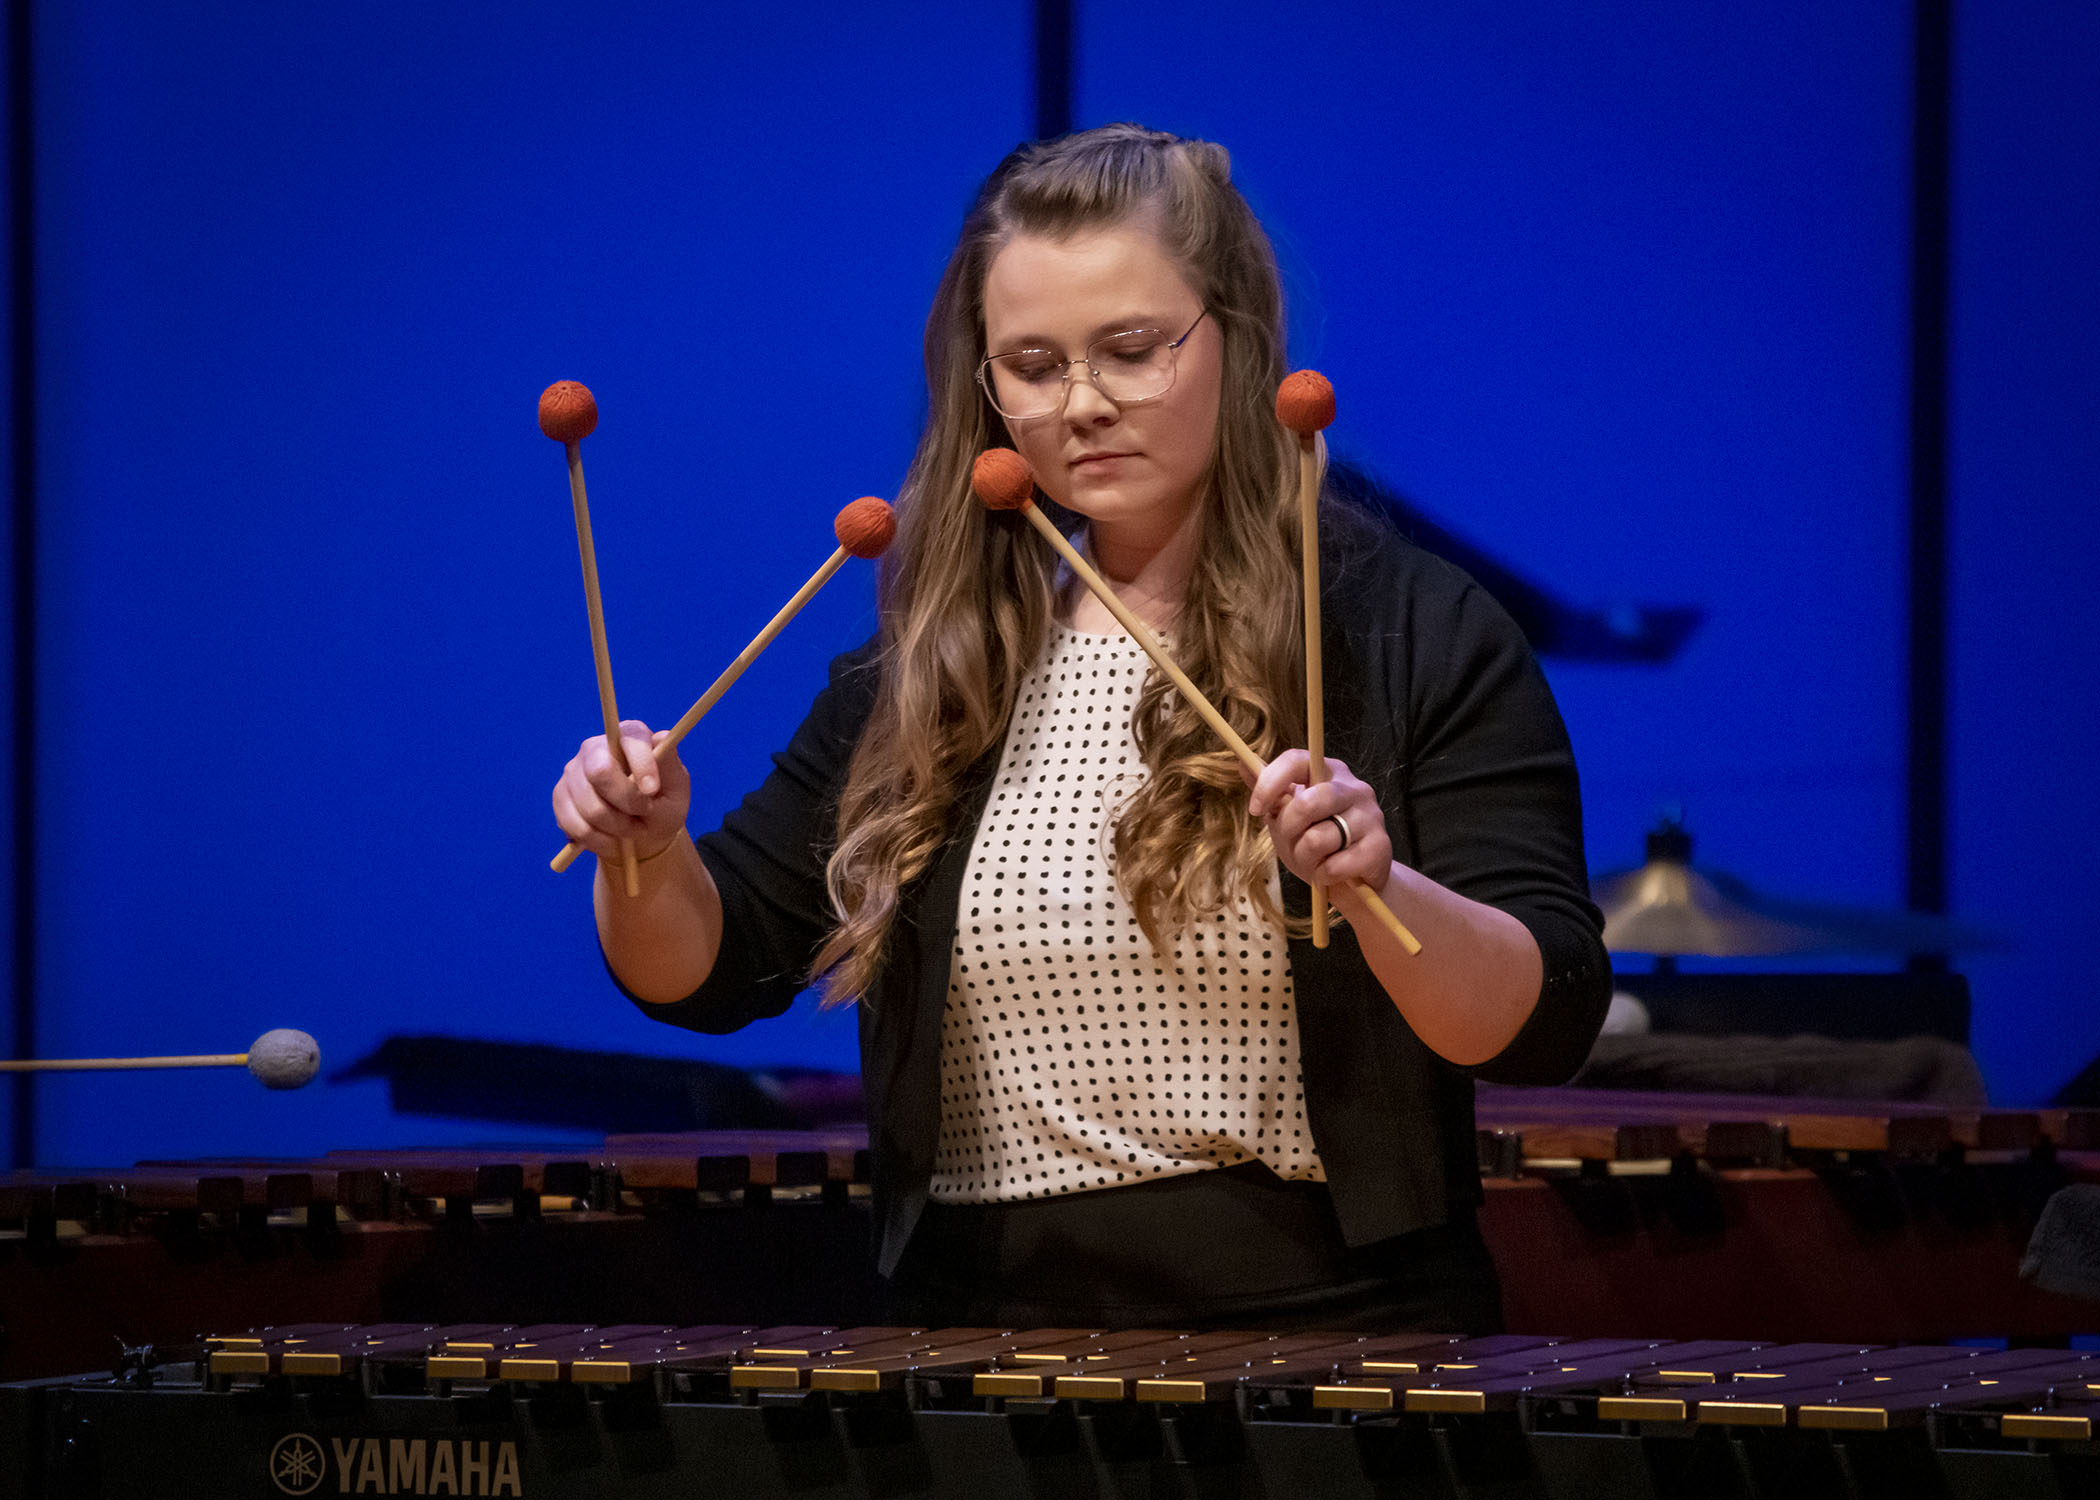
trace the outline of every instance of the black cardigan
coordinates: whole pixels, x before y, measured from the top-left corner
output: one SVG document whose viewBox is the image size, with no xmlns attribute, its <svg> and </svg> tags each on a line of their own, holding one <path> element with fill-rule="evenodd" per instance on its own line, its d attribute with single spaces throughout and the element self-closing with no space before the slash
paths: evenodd
<svg viewBox="0 0 2100 1500">
<path fill-rule="evenodd" d="M 1347 1241 L 1359 1245 L 1447 1221 L 1450 1205 L 1479 1199 L 1471 1076 L 1521 1084 L 1562 1082 L 1582 1064 L 1608 1004 L 1612 981 L 1598 912 L 1587 896 L 1576 773 L 1564 726 L 1530 650 L 1506 613 L 1461 571 L 1410 544 L 1386 522 L 1330 501 L 1323 511 L 1323 624 L 1327 751 L 1377 790 L 1397 859 L 1462 895 L 1513 914 L 1535 935 L 1545 966 L 1536 1012 L 1500 1056 L 1469 1070 L 1444 1062 L 1419 1041 L 1369 970 L 1347 925 L 1336 925 L 1327 950 L 1289 940 L 1309 1123 Z M 717 1034 L 784 1011 L 807 982 L 809 964 L 829 926 L 823 876 L 842 778 L 875 693 L 872 644 L 834 661 L 828 684 L 763 784 L 697 846 L 724 906 L 724 944 L 707 982 L 679 1003 L 641 1005 L 651 1018 Z M 870 1112 L 880 1270 L 892 1273 L 927 1197 L 940 1120 L 940 1037 L 961 881 L 999 756 L 996 746 L 966 780 L 943 855 L 906 893 L 880 977 L 858 1008 L 864 1085 Z M 1308 912 L 1307 886 L 1281 870 L 1285 910 Z"/>
</svg>

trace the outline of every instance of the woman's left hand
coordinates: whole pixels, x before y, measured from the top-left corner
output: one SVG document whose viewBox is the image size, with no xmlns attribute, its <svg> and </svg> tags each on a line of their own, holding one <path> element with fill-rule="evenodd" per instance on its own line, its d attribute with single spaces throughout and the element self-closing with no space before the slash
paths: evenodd
<svg viewBox="0 0 2100 1500">
<path fill-rule="evenodd" d="M 1250 813 L 1267 824 L 1280 863 L 1309 884 L 1336 885 L 1355 880 L 1375 891 L 1382 890 L 1390 876 L 1393 848 L 1374 792 L 1337 759 L 1325 759 L 1330 779 L 1317 786 L 1309 784 L 1310 756 L 1298 748 L 1278 755 L 1251 783 Z M 1338 816 L 1347 829 L 1347 840 L 1335 820 Z"/>
</svg>

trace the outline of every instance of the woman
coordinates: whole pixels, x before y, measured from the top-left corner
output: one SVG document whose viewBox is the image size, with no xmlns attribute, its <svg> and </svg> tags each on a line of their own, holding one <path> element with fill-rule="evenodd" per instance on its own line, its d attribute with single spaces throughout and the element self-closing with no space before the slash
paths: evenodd
<svg viewBox="0 0 2100 1500">
<path fill-rule="evenodd" d="M 813 974 L 835 1004 L 857 1001 L 875 1158 L 879 1257 L 900 1317 L 928 1323 L 1495 1329 L 1500 1297 L 1477 1229 L 1470 1075 L 1550 1083 L 1579 1066 L 1608 1002 L 1609 971 L 1584 883 L 1575 772 L 1557 711 L 1518 631 L 1477 586 L 1368 517 L 1328 500 L 1322 527 L 1329 782 L 1307 786 L 1294 446 L 1272 416 L 1285 348 L 1274 256 L 1216 146 L 1117 125 L 1017 151 L 986 183 L 936 294 L 925 341 L 932 414 L 899 499 L 900 532 L 883 568 L 878 638 L 842 660 L 771 777 L 713 834 L 685 837 L 689 779 L 674 755 L 648 770 L 645 726 L 629 723 L 631 782 L 592 739 L 567 766 L 552 798 L 558 823 L 602 858 L 631 838 L 643 863 L 638 899 L 597 878 L 597 923 L 611 972 L 652 1015 L 708 1032 L 780 1012 Z M 968 490 L 971 460 L 999 442 L 1024 455 L 1053 515 L 1269 766 L 1253 781 L 1020 516 L 986 511 Z M 1307 942 L 1309 883 L 1325 883 L 1344 921 L 1324 951 Z M 1410 958 L 1364 912 L 1357 882 L 1380 895 L 1423 944 Z"/>
</svg>

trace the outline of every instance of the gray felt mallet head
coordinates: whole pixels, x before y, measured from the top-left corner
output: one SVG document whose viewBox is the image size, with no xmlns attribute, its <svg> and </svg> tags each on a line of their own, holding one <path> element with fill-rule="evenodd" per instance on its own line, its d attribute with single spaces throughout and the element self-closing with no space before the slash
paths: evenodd
<svg viewBox="0 0 2100 1500">
<path fill-rule="evenodd" d="M 321 1061 L 319 1046 L 309 1034 L 295 1029 L 279 1028 L 266 1032 L 251 1044 L 246 1065 L 251 1074 L 266 1087 L 275 1090 L 297 1089 L 309 1083 L 318 1073 Z"/>
</svg>

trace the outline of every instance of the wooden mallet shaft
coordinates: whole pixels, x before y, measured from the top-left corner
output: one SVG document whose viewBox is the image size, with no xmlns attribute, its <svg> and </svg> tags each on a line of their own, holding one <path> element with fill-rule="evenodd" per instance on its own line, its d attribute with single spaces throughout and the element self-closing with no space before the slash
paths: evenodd
<svg viewBox="0 0 2100 1500">
<path fill-rule="evenodd" d="M 1258 774 L 1266 765 L 1171 658 L 1146 625 L 1128 608 L 1040 509 L 1031 502 L 1022 507 L 1022 513 L 1048 539 L 1087 586 L 1170 680 L 1241 761 Z"/>
<path fill-rule="evenodd" d="M 0 1061 L 0 1073 L 24 1073 L 136 1070 L 219 1067 L 246 1067 L 250 1054 L 232 1054 L 90 1059 L 39 1059 Z"/>
<path fill-rule="evenodd" d="M 580 441 L 596 428 L 597 414 L 594 397 L 578 382 L 559 381 L 545 390 L 539 401 L 539 424 L 545 435 L 564 444 L 572 503 L 583 576 L 598 692 L 610 754 L 623 773 L 631 773 L 619 736 L 620 718 L 617 709 L 580 452 Z M 626 896 L 637 897 L 640 890 L 637 858 L 631 839 L 619 840 Z"/>
<path fill-rule="evenodd" d="M 886 502 L 867 496 L 842 510 L 834 528 L 842 540 L 831 556 L 749 643 L 649 753 L 653 761 L 688 735 L 745 671 L 852 556 L 878 557 L 894 536 L 894 519 Z M 556 873 L 566 870 L 579 855 L 583 846 L 571 841 L 550 863 Z"/>
<path fill-rule="evenodd" d="M 1318 544 L 1318 502 L 1327 457 L 1322 430 L 1334 419 L 1335 405 L 1331 384 L 1317 372 L 1303 369 L 1286 377 L 1279 387 L 1276 404 L 1278 419 L 1295 437 L 1298 459 L 1298 492 L 1301 529 L 1302 579 L 1307 710 L 1308 781 L 1313 786 L 1330 780 L 1324 756 L 1324 701 Z M 1325 886 L 1315 883 L 1310 890 L 1313 947 L 1325 948 L 1329 941 L 1328 898 Z"/>
<path fill-rule="evenodd" d="M 1116 618 L 1248 769 L 1258 776 L 1267 766 L 1178 666 L 1144 624 L 1123 603 L 1048 518 L 1031 501 L 1022 512 L 1048 538 L 1090 590 Z M 1372 889 L 1358 882 L 1360 893 L 1369 908 L 1410 956 L 1420 953 L 1420 942 Z"/>
<path fill-rule="evenodd" d="M 576 443 L 567 444 L 568 471 L 584 578 L 598 691 L 609 751 L 621 771 L 632 774 L 619 733 L 620 717 L 617 709 L 579 449 Z M 636 852 L 631 839 L 620 839 L 620 850 L 626 896 L 633 897 L 639 895 L 639 878 Z"/>
<path fill-rule="evenodd" d="M 750 642 L 671 729 L 649 752 L 653 762 L 665 749 L 675 746 L 692 730 L 822 586 L 841 568 L 850 555 L 842 546 Z M 582 852 L 582 844 L 572 841 L 551 861 L 551 869 L 558 873 L 566 870 Z"/>
<path fill-rule="evenodd" d="M 1017 507 L 1060 554 L 1093 593 L 1249 770 L 1258 776 L 1266 765 L 1166 652 L 1146 625 L 1124 606 L 1115 593 L 1030 499 Z M 1364 885 L 1360 892 L 1372 911 L 1410 955 L 1420 953 L 1420 943 L 1372 889 Z"/>
<path fill-rule="evenodd" d="M 772 618 L 674 725 L 652 755 L 665 746 L 676 746 L 694 728 L 744 672 L 852 556 L 842 545 L 830 557 Z"/>
</svg>

